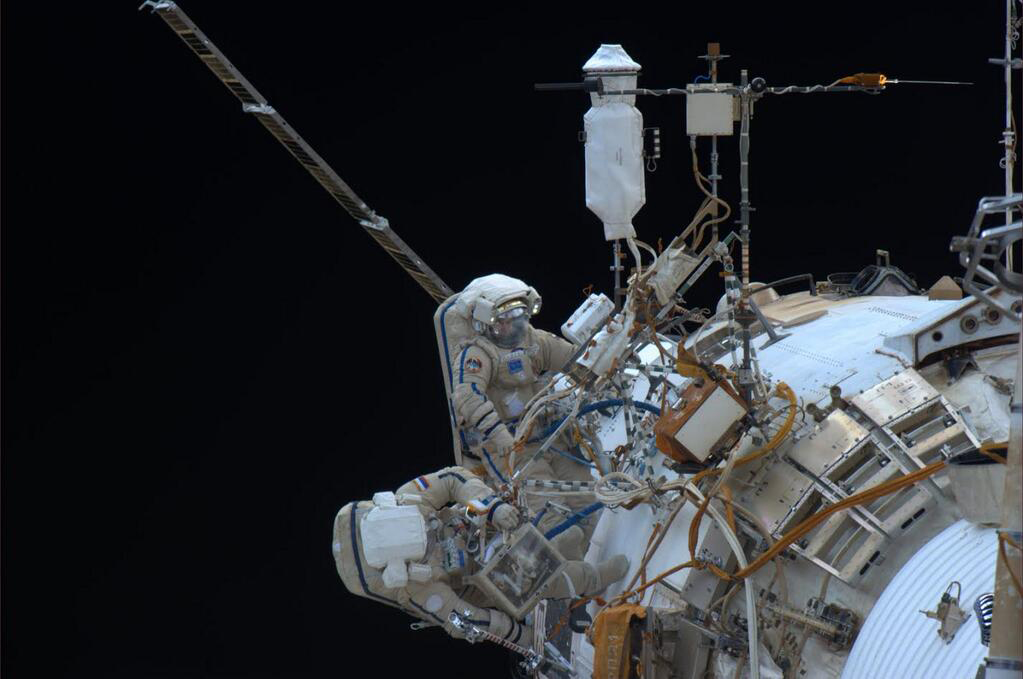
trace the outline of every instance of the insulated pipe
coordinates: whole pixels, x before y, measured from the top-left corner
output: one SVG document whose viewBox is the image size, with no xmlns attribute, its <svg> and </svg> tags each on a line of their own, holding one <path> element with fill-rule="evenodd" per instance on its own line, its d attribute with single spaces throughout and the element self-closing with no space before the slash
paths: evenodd
<svg viewBox="0 0 1023 679">
<path fill-rule="evenodd" d="M 985 677 L 989 679 L 1007 679 L 1020 677 L 1023 660 L 1023 638 L 1020 631 L 1023 626 L 1023 605 L 1019 591 L 1015 589 L 1012 574 L 1005 569 L 1007 565 L 999 554 L 996 567 L 991 637 Z M 1017 353 L 1017 370 L 1010 412 L 1010 434 L 1007 452 L 1005 482 L 1003 494 L 1000 532 L 1009 534 L 1020 545 L 1020 532 L 1023 528 L 1023 458 L 1023 430 L 1023 350 L 1023 332 L 1021 332 Z M 1018 550 L 1007 544 L 1001 546 L 1014 573 L 1020 574 L 1023 570 L 1023 560 Z"/>
<path fill-rule="evenodd" d="M 750 582 L 744 582 L 743 587 L 746 601 L 750 673 L 751 679 L 760 679 L 758 627 L 758 622 L 753 590 Z M 715 507 L 708 503 L 706 511 L 718 525 L 734 553 L 741 570 L 746 568 L 748 564 L 746 557 L 737 537 L 726 520 Z M 686 492 L 692 495 L 701 507 L 705 500 L 703 494 L 691 484 L 687 484 Z"/>
</svg>

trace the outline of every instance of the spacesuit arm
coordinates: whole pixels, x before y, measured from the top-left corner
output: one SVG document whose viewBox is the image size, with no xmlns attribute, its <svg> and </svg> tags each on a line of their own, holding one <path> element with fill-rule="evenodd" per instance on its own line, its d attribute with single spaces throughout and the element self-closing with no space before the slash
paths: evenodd
<svg viewBox="0 0 1023 679">
<path fill-rule="evenodd" d="M 532 641 L 532 628 L 517 622 L 500 610 L 476 607 L 461 599 L 445 582 L 434 581 L 408 588 L 409 594 L 408 609 L 426 621 L 440 624 L 452 637 L 459 638 L 463 636 L 449 621 L 449 614 L 454 612 L 466 619 L 468 623 L 519 645 L 530 646 Z"/>
<path fill-rule="evenodd" d="M 402 486 L 396 491 L 396 495 L 418 495 L 427 504 L 437 511 L 451 502 L 468 506 L 472 503 L 478 503 L 494 496 L 494 492 L 479 478 L 462 467 L 452 466 L 416 478 Z"/>
<path fill-rule="evenodd" d="M 478 430 L 482 441 L 482 451 L 487 475 L 501 483 L 506 483 L 506 460 L 513 442 L 513 438 L 507 427 L 502 423 L 491 401 L 487 398 L 486 392 L 495 370 L 491 357 L 478 347 L 470 345 L 459 352 L 452 367 L 453 389 L 453 403 L 460 427 Z"/>
<path fill-rule="evenodd" d="M 540 349 L 537 356 L 539 372 L 552 371 L 558 372 L 563 371 L 576 348 L 573 344 L 551 333 L 541 330 L 534 330 L 534 336 Z"/>
<path fill-rule="evenodd" d="M 396 495 L 419 495 L 424 503 L 437 510 L 451 503 L 455 503 L 466 506 L 475 514 L 486 517 L 486 521 L 502 527 L 504 521 L 516 521 L 517 515 L 506 517 L 508 509 L 498 509 L 505 504 L 481 479 L 462 467 L 452 466 L 437 472 L 421 476 L 405 484 L 396 491 Z"/>
</svg>

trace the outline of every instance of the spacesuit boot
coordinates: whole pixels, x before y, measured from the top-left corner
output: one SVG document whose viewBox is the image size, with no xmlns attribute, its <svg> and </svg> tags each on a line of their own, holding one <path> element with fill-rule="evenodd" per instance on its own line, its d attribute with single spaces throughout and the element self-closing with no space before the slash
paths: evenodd
<svg viewBox="0 0 1023 679">
<path fill-rule="evenodd" d="M 628 572 L 630 565 L 629 559 L 623 555 L 615 555 L 612 558 L 602 562 L 596 566 L 600 583 L 599 589 L 603 590 L 609 585 L 622 579 Z"/>
</svg>

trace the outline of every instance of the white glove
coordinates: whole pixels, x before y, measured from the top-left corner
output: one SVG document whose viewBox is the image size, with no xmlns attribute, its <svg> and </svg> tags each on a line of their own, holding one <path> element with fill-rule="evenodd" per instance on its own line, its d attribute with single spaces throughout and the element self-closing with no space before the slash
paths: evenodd
<svg viewBox="0 0 1023 679">
<path fill-rule="evenodd" d="M 514 506 L 504 503 L 494 509 L 491 521 L 495 526 L 501 530 L 508 531 L 515 529 L 520 523 L 520 516 L 518 511 Z"/>
</svg>

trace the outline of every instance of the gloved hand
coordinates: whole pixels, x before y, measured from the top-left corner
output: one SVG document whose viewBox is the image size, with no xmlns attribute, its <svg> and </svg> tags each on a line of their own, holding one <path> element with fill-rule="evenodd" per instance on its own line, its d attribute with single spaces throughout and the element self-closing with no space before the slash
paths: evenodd
<svg viewBox="0 0 1023 679">
<path fill-rule="evenodd" d="M 515 529 L 520 523 L 520 516 L 518 510 L 512 505 L 504 503 L 494 509 L 491 521 L 495 526 L 501 530 L 508 531 Z"/>
</svg>

